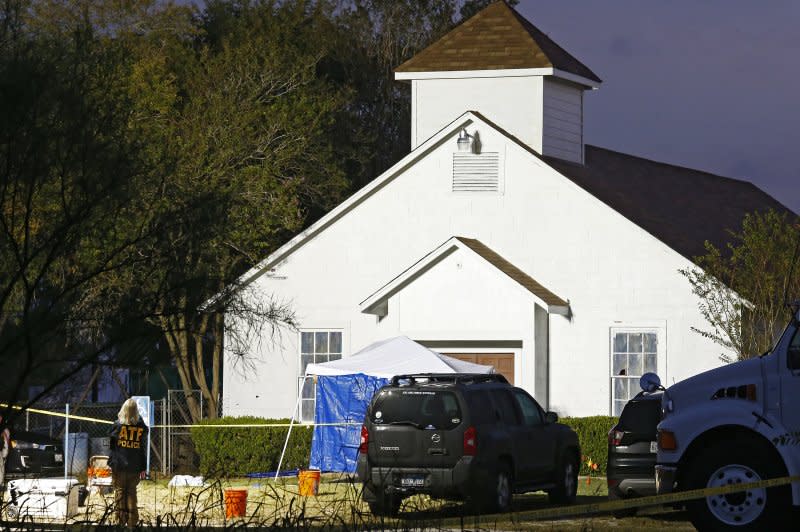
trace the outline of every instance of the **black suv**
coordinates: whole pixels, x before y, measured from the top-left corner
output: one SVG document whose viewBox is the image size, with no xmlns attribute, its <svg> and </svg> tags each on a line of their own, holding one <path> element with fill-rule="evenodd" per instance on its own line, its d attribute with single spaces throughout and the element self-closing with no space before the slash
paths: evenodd
<svg viewBox="0 0 800 532">
<path fill-rule="evenodd" d="M 655 477 L 657 426 L 661 419 L 661 406 L 662 392 L 649 393 L 641 392 L 625 405 L 618 423 L 608 432 L 608 450 L 607 475 L 608 495 L 610 499 L 617 499 L 656 494 Z"/>
<path fill-rule="evenodd" d="M 61 442 L 47 436 L 34 432 L 19 431 L 13 430 L 11 434 L 11 447 L 7 458 L 5 473 L 8 478 L 13 478 L 29 476 L 61 476 L 64 472 L 64 465 L 63 446 Z"/>
<path fill-rule="evenodd" d="M 546 490 L 552 502 L 572 503 L 576 495 L 580 450 L 577 434 L 567 426 L 557 423 L 557 414 L 544 411 L 528 393 L 511 385 L 499 374 L 421 374 L 396 376 L 372 398 L 362 430 L 356 472 L 364 484 L 363 497 L 374 514 L 395 515 L 403 498 L 420 492 L 436 497 L 474 501 L 481 511 L 504 511 L 509 509 L 513 493 Z"/>
</svg>

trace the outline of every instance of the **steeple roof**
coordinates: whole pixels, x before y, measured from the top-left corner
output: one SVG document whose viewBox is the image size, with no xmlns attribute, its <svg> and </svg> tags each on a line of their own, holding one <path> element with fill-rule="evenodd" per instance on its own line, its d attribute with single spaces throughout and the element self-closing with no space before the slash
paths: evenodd
<svg viewBox="0 0 800 532">
<path fill-rule="evenodd" d="M 502 0 L 491 4 L 452 30 L 394 70 L 399 73 L 540 68 L 555 68 L 597 82 L 602 82 L 591 70 L 567 52 Z"/>
</svg>

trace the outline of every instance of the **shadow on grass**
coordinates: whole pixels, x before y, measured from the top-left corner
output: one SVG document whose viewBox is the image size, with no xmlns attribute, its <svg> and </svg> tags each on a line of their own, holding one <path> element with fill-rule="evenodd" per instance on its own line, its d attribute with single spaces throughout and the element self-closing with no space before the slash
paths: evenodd
<svg viewBox="0 0 800 532">
<path fill-rule="evenodd" d="M 405 501 L 401 511 L 400 518 L 409 520 L 438 518 L 443 519 L 467 516 L 480 516 L 474 507 L 465 502 L 428 500 L 416 501 L 417 497 L 413 497 Z M 541 492 L 513 496 L 512 514 L 553 508 L 553 504 L 549 502 L 547 495 Z M 575 505 L 606 502 L 607 498 L 604 496 L 578 496 Z"/>
<path fill-rule="evenodd" d="M 546 494 L 539 492 L 514 496 L 512 511 L 502 514 L 479 514 L 469 503 L 448 501 L 423 500 L 417 501 L 413 498 L 405 501 L 399 517 L 400 527 L 417 528 L 476 530 L 510 530 L 534 528 L 542 528 L 556 530 L 597 530 L 612 529 L 621 531 L 629 530 L 675 528 L 684 529 L 693 529 L 688 522 L 688 512 L 665 507 L 654 507 L 642 508 L 634 515 L 616 518 L 610 513 L 602 513 L 536 520 L 525 517 L 528 513 L 556 507 L 549 500 Z M 574 505 L 595 504 L 608 502 L 606 495 L 582 495 L 577 497 Z"/>
</svg>

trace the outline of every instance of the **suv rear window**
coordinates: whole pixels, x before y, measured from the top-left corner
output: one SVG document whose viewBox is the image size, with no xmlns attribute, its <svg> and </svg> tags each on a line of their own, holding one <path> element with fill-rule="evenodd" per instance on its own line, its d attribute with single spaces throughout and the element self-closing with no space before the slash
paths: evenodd
<svg viewBox="0 0 800 532">
<path fill-rule="evenodd" d="M 376 424 L 397 424 L 408 423 L 422 428 L 449 430 L 461 424 L 462 415 L 458 400 L 455 394 L 448 391 L 409 389 L 391 389 L 381 391 L 373 406 L 370 416 L 372 422 Z"/>
<path fill-rule="evenodd" d="M 654 438 L 657 433 L 657 426 L 661 419 L 661 401 L 657 399 L 648 399 L 644 400 L 630 401 L 624 408 L 621 414 L 618 426 L 623 431 L 647 435 L 652 434 Z"/>
</svg>

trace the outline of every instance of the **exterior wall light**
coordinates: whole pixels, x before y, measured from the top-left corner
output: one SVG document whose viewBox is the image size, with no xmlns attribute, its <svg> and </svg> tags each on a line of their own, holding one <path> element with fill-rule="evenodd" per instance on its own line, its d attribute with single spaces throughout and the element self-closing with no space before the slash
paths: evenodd
<svg viewBox="0 0 800 532">
<path fill-rule="evenodd" d="M 472 140 L 474 137 L 468 133 L 464 127 L 462 129 L 457 140 L 458 152 L 470 152 L 472 148 Z"/>
</svg>

